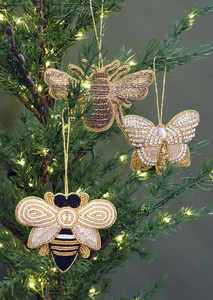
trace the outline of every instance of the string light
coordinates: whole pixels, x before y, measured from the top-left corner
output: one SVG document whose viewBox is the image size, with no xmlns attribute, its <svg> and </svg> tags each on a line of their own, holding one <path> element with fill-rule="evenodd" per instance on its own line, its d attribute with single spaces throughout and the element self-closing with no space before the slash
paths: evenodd
<svg viewBox="0 0 213 300">
<path fill-rule="evenodd" d="M 80 37 L 84 34 L 80 32 L 75 36 Z"/>
<path fill-rule="evenodd" d="M 33 187 L 33 184 L 31 183 L 28 184 L 30 185 L 28 186 Z"/>
<path fill-rule="evenodd" d="M 52 272 L 57 272 L 55 271 L 57 270 L 55 266 L 52 270 L 54 271 Z"/>
<path fill-rule="evenodd" d="M 53 168 L 50 168 L 49 171 L 51 173 L 53 173 L 54 169 L 53 171 Z"/>
<path fill-rule="evenodd" d="M 195 17 L 195 14 L 191 13 L 190 15 L 189 13 L 189 18 L 192 19 Z"/>
<path fill-rule="evenodd" d="M 29 282 L 29 286 L 30 288 L 34 288 L 35 286 L 36 285 L 32 282 Z"/>
<path fill-rule="evenodd" d="M 96 289 L 95 291 L 95 288 L 92 288 L 88 291 L 91 293 L 95 293 Z"/>
<path fill-rule="evenodd" d="M 93 260 L 97 260 L 97 256 L 93 258 Z"/>
<path fill-rule="evenodd" d="M 18 18 L 17 21 L 18 24 L 22 23 L 21 22 L 21 18 Z"/>
<path fill-rule="evenodd" d="M 42 281 L 40 277 L 38 280 L 40 283 Z"/>
<path fill-rule="evenodd" d="M 85 89 L 90 89 L 91 85 L 88 81 L 86 81 L 81 84 Z"/>
<path fill-rule="evenodd" d="M 120 159 L 122 162 L 125 161 L 126 157 L 125 155 L 121 155 L 120 158 Z"/>
<path fill-rule="evenodd" d="M 147 175 L 147 173 L 145 172 L 137 171 L 138 176 L 143 177 L 141 178 L 145 178 Z"/>
<path fill-rule="evenodd" d="M 43 89 L 41 85 L 38 86 L 38 90 L 40 93 Z"/>
<path fill-rule="evenodd" d="M 186 214 L 189 216 L 192 214 L 190 210 L 186 211 Z"/>
<path fill-rule="evenodd" d="M 109 197 L 109 192 L 108 192 L 104 194 L 103 197 L 105 198 Z"/>
<path fill-rule="evenodd" d="M 0 21 L 4 21 L 4 17 L 1 13 L 0 16 Z"/>
<path fill-rule="evenodd" d="M 46 63 L 46 67 L 49 67 L 51 63 L 52 62 L 48 61 Z"/>
<path fill-rule="evenodd" d="M 23 166 L 25 165 L 25 160 L 23 159 L 21 159 L 18 163 Z"/>
<path fill-rule="evenodd" d="M 0 242 L 0 248 L 4 247 L 3 246 L 2 242 L 1 244 Z"/>
<path fill-rule="evenodd" d="M 49 151 L 48 149 L 43 149 L 42 151 L 45 156 Z"/>
<path fill-rule="evenodd" d="M 131 66 L 135 66 L 137 63 L 132 60 L 131 61 L 130 60 L 128 64 Z"/>
<path fill-rule="evenodd" d="M 167 224 L 168 223 L 170 222 L 170 218 L 169 217 L 165 217 L 164 220 Z"/>
</svg>

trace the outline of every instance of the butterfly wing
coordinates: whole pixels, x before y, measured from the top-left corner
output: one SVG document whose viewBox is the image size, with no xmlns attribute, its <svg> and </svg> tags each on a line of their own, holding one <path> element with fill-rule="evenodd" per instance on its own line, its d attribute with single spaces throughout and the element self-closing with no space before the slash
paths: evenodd
<svg viewBox="0 0 213 300">
<path fill-rule="evenodd" d="M 198 112 L 191 110 L 187 110 L 180 113 L 173 118 L 166 126 L 167 135 L 166 136 L 166 140 L 168 144 L 170 161 L 174 163 L 179 166 L 190 166 L 190 155 L 188 146 L 184 143 L 191 141 L 195 134 L 196 127 L 198 126 L 200 118 Z"/>
<path fill-rule="evenodd" d="M 56 224 L 52 224 L 52 225 L 47 227 L 43 227 L 33 228 L 29 236 L 28 243 L 28 247 L 31 248 L 36 248 L 48 243 L 52 241 L 59 232 L 61 229 L 60 225 Z"/>
<path fill-rule="evenodd" d="M 72 227 L 73 234 L 74 234 L 79 243 L 87 246 L 95 250 L 96 250 L 100 249 L 101 245 L 101 241 L 100 236 L 97 230 L 93 228 L 88 228 L 79 224 L 76 224 L 76 225 Z"/>
<path fill-rule="evenodd" d="M 144 70 L 142 71 L 136 72 L 125 76 L 120 79 L 114 83 L 113 82 L 111 93 L 111 97 L 116 98 L 119 102 L 121 104 L 125 106 L 130 108 L 131 104 L 127 99 L 139 100 L 143 99 L 147 96 L 148 92 L 148 87 L 154 80 L 154 73 L 150 70 Z"/>
<path fill-rule="evenodd" d="M 158 156 L 159 151 L 159 147 L 161 144 L 162 140 L 160 137 L 157 129 L 152 122 L 142 117 L 133 115 L 128 115 L 123 118 L 123 124 L 124 124 L 121 128 L 124 133 L 127 140 L 130 146 L 136 148 L 132 156 L 130 167 L 131 171 L 143 170 L 147 170 L 152 166 L 156 164 Z"/>
<path fill-rule="evenodd" d="M 64 72 L 61 71 L 53 68 L 50 68 L 46 70 L 44 75 L 44 79 L 46 83 L 49 87 L 49 93 L 52 98 L 57 99 L 63 99 L 67 97 L 67 93 L 68 93 L 67 89 L 69 82 L 73 83 L 75 79 Z"/>
<path fill-rule="evenodd" d="M 58 210 L 56 207 L 47 202 L 40 198 L 35 197 L 31 196 L 33 197 L 27 197 L 20 201 L 17 206 L 16 208 L 16 212 L 15 213 L 17 221 L 23 225 L 28 226 L 39 227 L 48 227 L 55 223 L 56 223 L 56 214 Z"/>
</svg>

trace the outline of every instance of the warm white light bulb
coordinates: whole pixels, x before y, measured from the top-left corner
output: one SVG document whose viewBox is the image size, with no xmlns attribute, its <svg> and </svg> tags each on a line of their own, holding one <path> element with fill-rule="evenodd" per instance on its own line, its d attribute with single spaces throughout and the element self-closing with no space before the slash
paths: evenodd
<svg viewBox="0 0 213 300">
<path fill-rule="evenodd" d="M 125 156 L 123 155 L 122 156 L 121 154 L 120 159 L 122 162 L 125 160 Z"/>
<path fill-rule="evenodd" d="M 103 197 L 106 198 L 109 196 L 109 192 L 108 192 L 104 194 Z"/>
<path fill-rule="evenodd" d="M 33 184 L 31 183 L 28 184 L 30 185 L 28 186 L 33 187 Z"/>
<path fill-rule="evenodd" d="M 40 93 L 43 89 L 41 85 L 38 86 L 38 90 Z"/>
<path fill-rule="evenodd" d="M 4 17 L 1 13 L 0 16 L 0 21 L 4 21 Z"/>
<path fill-rule="evenodd" d="M 186 213 L 187 215 L 191 215 L 191 211 L 189 209 Z"/>
<path fill-rule="evenodd" d="M 97 260 L 97 257 L 94 257 L 93 260 Z"/>
<path fill-rule="evenodd" d="M 82 191 L 80 187 L 76 192 L 77 194 L 82 193 L 80 192 Z"/>
<path fill-rule="evenodd" d="M 135 66 L 137 63 L 132 60 L 130 61 L 129 62 L 130 67 L 131 66 Z"/>
<path fill-rule="evenodd" d="M 191 13 L 189 16 L 190 19 L 193 19 L 195 16 L 195 14 Z"/>
<path fill-rule="evenodd" d="M 1 244 L 0 242 L 0 248 L 4 247 L 3 246 L 2 242 Z"/>
<path fill-rule="evenodd" d="M 76 36 L 80 37 L 84 34 L 80 32 L 76 35 Z"/>
<path fill-rule="evenodd" d="M 21 159 L 18 163 L 23 166 L 25 165 L 25 160 L 23 159 Z"/>
<path fill-rule="evenodd" d="M 18 24 L 22 23 L 21 22 L 21 18 L 18 18 L 17 21 Z"/>
<path fill-rule="evenodd" d="M 51 63 L 52 62 L 48 61 L 46 63 L 46 67 L 49 67 Z"/>
<path fill-rule="evenodd" d="M 169 217 L 165 217 L 164 220 L 167 224 L 168 223 L 170 222 L 170 218 Z"/>
<path fill-rule="evenodd" d="M 36 285 L 32 282 L 30 282 L 29 285 L 30 288 L 32 288 Z"/>
<path fill-rule="evenodd" d="M 82 83 L 82 86 L 86 89 L 90 89 L 91 85 L 90 83 L 85 81 L 85 82 Z"/>
<path fill-rule="evenodd" d="M 53 171 L 53 168 L 50 168 L 49 171 L 51 173 L 53 173 L 54 169 Z"/>
<path fill-rule="evenodd" d="M 95 293 L 96 289 L 95 291 L 95 288 L 92 288 L 88 291 L 91 293 Z"/>
</svg>

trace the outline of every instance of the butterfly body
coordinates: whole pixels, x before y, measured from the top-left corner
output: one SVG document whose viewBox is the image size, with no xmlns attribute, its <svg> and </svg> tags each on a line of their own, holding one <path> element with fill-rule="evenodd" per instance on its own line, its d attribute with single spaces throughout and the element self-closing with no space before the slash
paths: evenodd
<svg viewBox="0 0 213 300">
<path fill-rule="evenodd" d="M 110 127 L 115 118 L 120 126 L 123 122 L 122 106 L 129 108 L 132 104 L 127 99 L 140 100 L 145 98 L 148 92 L 148 87 L 154 80 L 154 73 L 150 70 L 145 70 L 126 75 L 124 75 L 130 71 L 129 65 L 120 66 L 120 61 L 116 60 L 102 68 L 98 68 L 92 64 L 91 69 L 91 73 L 89 77 L 84 75 L 84 71 L 80 68 L 74 65 L 69 65 L 69 70 L 73 72 L 81 79 L 85 78 L 91 82 L 91 85 L 86 96 L 91 96 L 93 101 L 93 112 L 84 116 L 84 124 L 87 129 L 91 131 L 96 131 L 98 132 L 106 130 Z M 76 79 L 61 71 L 51 68 L 46 70 L 44 77 L 45 82 L 50 86 L 49 95 L 55 99 L 67 98 L 68 89 L 67 91 L 69 82 L 74 83 Z M 86 67 L 87 61 L 83 60 L 82 64 Z M 112 71 L 115 73 L 108 73 Z"/>
<path fill-rule="evenodd" d="M 100 249 L 101 245 L 100 236 L 97 229 L 108 228 L 116 221 L 116 211 L 113 205 L 108 201 L 101 199 L 88 202 L 89 196 L 85 193 L 79 195 L 72 193 L 68 195 L 60 194 L 53 195 L 49 192 L 44 195 L 44 200 L 37 197 L 27 197 L 20 201 L 16 209 L 16 219 L 22 224 L 26 226 L 33 226 L 28 241 L 28 248 L 36 248 L 42 246 L 39 252 L 41 256 L 45 256 L 51 251 L 53 259 L 58 268 L 63 272 L 67 271 L 75 261 L 79 251 L 86 259 L 90 254 L 89 247 L 95 250 Z"/>
<path fill-rule="evenodd" d="M 124 117 L 124 124 L 121 128 L 125 135 L 130 146 L 136 148 L 133 153 L 130 167 L 132 171 L 146 170 L 155 165 L 157 174 L 161 174 L 161 169 L 165 169 L 169 162 L 182 167 L 190 165 L 190 155 L 188 145 L 185 143 L 189 141 L 195 136 L 195 130 L 199 122 L 199 115 L 196 111 L 190 110 L 186 110 L 175 116 L 166 126 L 162 124 L 156 126 L 150 121 L 142 117 L 131 115 Z"/>
</svg>

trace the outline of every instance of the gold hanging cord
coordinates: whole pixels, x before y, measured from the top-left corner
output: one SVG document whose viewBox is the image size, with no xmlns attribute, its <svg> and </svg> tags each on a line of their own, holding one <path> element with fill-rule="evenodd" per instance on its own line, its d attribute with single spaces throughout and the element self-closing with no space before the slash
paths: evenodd
<svg viewBox="0 0 213 300">
<path fill-rule="evenodd" d="M 154 57 L 153 63 L 153 67 L 155 78 L 155 84 L 156 100 L 157 108 L 158 120 L 159 124 L 162 124 L 163 108 L 164 99 L 165 91 L 166 72 L 166 66 L 164 69 L 163 86 L 161 100 L 161 109 L 159 109 L 159 104 L 158 91 L 156 77 L 156 73 L 155 62 L 157 57 L 158 56 Z"/>
<path fill-rule="evenodd" d="M 62 112 L 62 130 L 63 140 L 64 156 L 65 174 L 64 179 L 64 183 L 65 195 L 68 195 L 69 190 L 68 187 L 68 171 L 67 173 L 68 165 L 68 158 L 69 146 L 70 128 L 70 121 L 71 117 L 68 117 L 67 132 L 67 136 L 66 138 L 66 133 L 64 117 L 64 113 L 67 108 L 65 107 Z"/>
<path fill-rule="evenodd" d="M 99 52 L 99 68 L 103 67 L 103 60 L 101 52 L 102 42 L 102 34 L 103 18 L 103 6 L 104 0 L 102 0 L 101 12 L 100 23 L 100 37 L 98 37 L 98 35 L 96 27 L 94 15 L 93 13 L 92 0 L 90 0 L 90 5 L 91 15 L 92 17 L 94 30 L 97 43 Z"/>
</svg>

